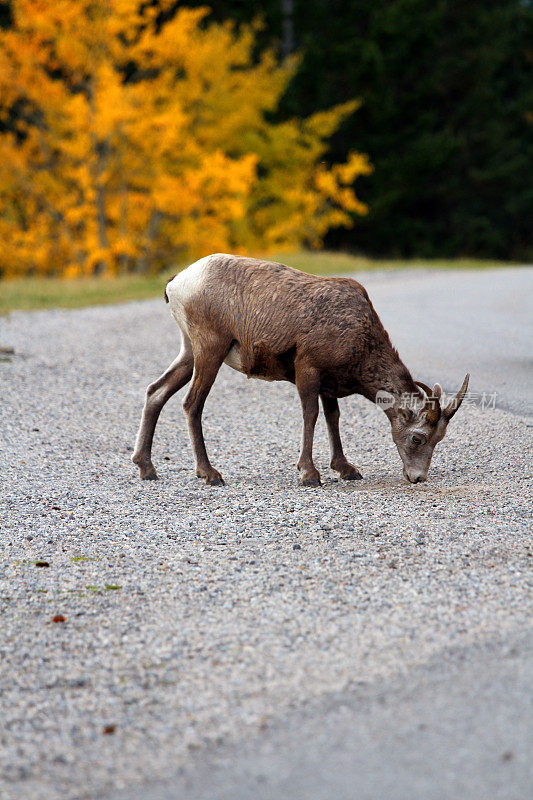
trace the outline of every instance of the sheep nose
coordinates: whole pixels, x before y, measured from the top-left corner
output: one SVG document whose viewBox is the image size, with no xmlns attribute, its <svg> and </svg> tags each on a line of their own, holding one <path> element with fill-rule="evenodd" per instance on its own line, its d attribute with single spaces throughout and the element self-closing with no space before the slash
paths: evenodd
<svg viewBox="0 0 533 800">
<path fill-rule="evenodd" d="M 408 473 L 405 469 L 404 474 L 404 475 L 410 483 L 417 483 L 426 481 L 426 476 L 422 474 L 416 474 Z"/>
<path fill-rule="evenodd" d="M 404 466 L 403 473 L 404 477 L 411 483 L 415 483 L 422 482 L 426 481 L 426 475 L 421 473 L 417 474 L 410 473 Z"/>
</svg>

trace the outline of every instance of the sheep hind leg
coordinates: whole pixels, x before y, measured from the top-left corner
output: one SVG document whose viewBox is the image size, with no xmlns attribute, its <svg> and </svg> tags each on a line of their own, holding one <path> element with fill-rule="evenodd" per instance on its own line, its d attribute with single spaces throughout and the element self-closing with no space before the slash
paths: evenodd
<svg viewBox="0 0 533 800">
<path fill-rule="evenodd" d="M 151 459 L 152 442 L 157 422 L 162 409 L 168 400 L 192 378 L 194 363 L 191 345 L 188 337 L 183 336 L 183 347 L 178 356 L 158 379 L 148 386 L 140 425 L 137 436 L 132 461 L 140 468 L 140 476 L 142 480 L 156 480 L 158 477 Z"/>
<path fill-rule="evenodd" d="M 358 480 L 363 478 L 358 468 L 353 465 L 347 460 L 343 451 L 339 428 L 340 411 L 337 399 L 328 397 L 321 395 L 321 400 L 326 421 L 331 451 L 331 468 L 339 473 L 340 477 L 345 480 Z"/>
<path fill-rule="evenodd" d="M 212 347 L 203 346 L 199 353 L 195 352 L 194 375 L 191 385 L 183 404 L 188 423 L 189 433 L 196 463 L 196 476 L 205 479 L 207 485 L 214 486 L 225 485 L 221 475 L 211 464 L 207 454 L 202 427 L 202 414 L 205 402 L 229 348 L 230 342 L 225 347 L 221 347 L 216 344 Z"/>
</svg>

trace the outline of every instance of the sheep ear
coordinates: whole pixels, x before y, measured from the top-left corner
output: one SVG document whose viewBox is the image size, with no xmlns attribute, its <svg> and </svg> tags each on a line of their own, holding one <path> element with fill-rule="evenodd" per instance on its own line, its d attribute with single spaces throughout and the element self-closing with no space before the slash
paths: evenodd
<svg viewBox="0 0 533 800">
<path fill-rule="evenodd" d="M 439 384 L 435 384 L 433 390 L 423 383 L 415 380 L 415 384 L 423 390 L 426 396 L 423 411 L 425 411 L 427 420 L 430 425 L 436 425 L 441 415 L 441 411 L 439 399 L 442 393 L 442 390 Z"/>
<path fill-rule="evenodd" d="M 442 395 L 442 388 L 440 384 L 439 383 L 435 383 L 435 384 L 432 391 L 433 396 L 437 399 L 440 400 L 440 399 Z"/>
<path fill-rule="evenodd" d="M 448 421 L 452 418 L 462 404 L 464 397 L 467 391 L 470 376 L 471 375 L 467 374 L 459 391 L 449 404 L 443 411 L 444 416 Z"/>
</svg>

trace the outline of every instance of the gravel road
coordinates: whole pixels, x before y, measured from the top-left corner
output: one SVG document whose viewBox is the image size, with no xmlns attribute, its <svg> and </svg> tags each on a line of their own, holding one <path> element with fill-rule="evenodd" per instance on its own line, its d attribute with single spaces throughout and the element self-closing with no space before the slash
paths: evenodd
<svg viewBox="0 0 533 800">
<path fill-rule="evenodd" d="M 349 692 L 333 693 L 277 718 L 264 731 L 249 740 L 234 745 L 209 747 L 192 763 L 171 779 L 114 794 L 115 800 L 242 800 L 455 800 L 525 800 L 532 795 L 533 782 L 531 702 L 524 704 L 524 698 L 530 698 L 533 679 L 532 633 L 460 648 L 447 648 L 425 664 L 391 680 L 372 683 L 361 682 Z"/>
<path fill-rule="evenodd" d="M 366 479 L 355 483 L 339 483 L 329 469 L 325 425 L 319 421 L 315 457 L 325 485 L 320 489 L 299 489 L 295 465 L 300 435 L 300 414 L 293 386 L 252 381 L 223 367 L 203 415 L 208 449 L 228 486 L 209 489 L 196 479 L 180 403 L 173 399 L 164 411 L 156 433 L 154 462 L 162 480 L 143 484 L 129 460 L 147 383 L 168 365 L 179 347 L 178 331 L 161 299 L 113 307 L 13 314 L 0 320 L 0 345 L 15 347 L 15 355 L 0 362 L 1 571 L 0 578 L 0 797 L 4 800 L 65 800 L 124 797 L 139 790 L 147 800 L 157 797 L 154 781 L 171 780 L 181 771 L 200 786 L 203 759 L 286 730 L 298 737 L 301 707 L 326 711 L 342 697 L 351 709 L 364 685 L 371 706 L 387 687 L 409 685 L 452 651 L 466 654 L 460 669 L 480 669 L 485 645 L 493 661 L 516 641 L 520 658 L 531 652 L 525 633 L 531 627 L 531 460 L 533 420 L 524 414 L 470 404 L 458 413 L 444 442 L 437 448 L 427 484 L 407 485 L 383 413 L 360 397 L 341 401 L 345 448 Z M 509 798 L 524 779 L 522 752 L 510 741 L 515 757 L 504 757 Z M 474 373 L 473 391 L 492 387 L 470 362 L 466 341 L 461 371 Z M 378 311 L 387 277 L 367 281 Z M 522 681 L 514 708 L 530 715 L 528 692 Z M 388 328 L 397 344 L 404 328 L 389 319 Z M 430 296 L 434 275 L 416 275 L 417 285 L 427 277 Z M 399 289 L 407 284 L 396 275 L 389 280 Z M 453 296 L 456 273 L 446 275 Z M 440 379 L 442 375 L 425 372 L 421 379 Z M 404 356 L 409 367 L 425 367 Z"/>
</svg>

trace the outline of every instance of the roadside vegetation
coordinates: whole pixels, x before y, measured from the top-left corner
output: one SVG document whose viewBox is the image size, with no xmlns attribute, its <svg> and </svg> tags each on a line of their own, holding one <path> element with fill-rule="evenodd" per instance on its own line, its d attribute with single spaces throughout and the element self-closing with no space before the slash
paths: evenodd
<svg viewBox="0 0 533 800">
<path fill-rule="evenodd" d="M 26 277 L 22 279 L 0 281 L 0 315 L 15 310 L 31 310 L 55 308 L 78 308 L 94 305 L 120 303 L 162 296 L 166 279 L 178 268 L 171 267 L 157 275 L 134 275 L 130 274 L 109 278 L 95 277 L 72 279 Z M 445 260 L 380 260 L 334 252 L 311 252 L 302 251 L 291 254 L 281 253 L 268 257 L 312 274 L 338 274 L 361 271 L 378 270 L 396 270 L 406 268 L 439 269 L 483 269 L 505 266 L 502 262 L 467 259 Z"/>
</svg>

